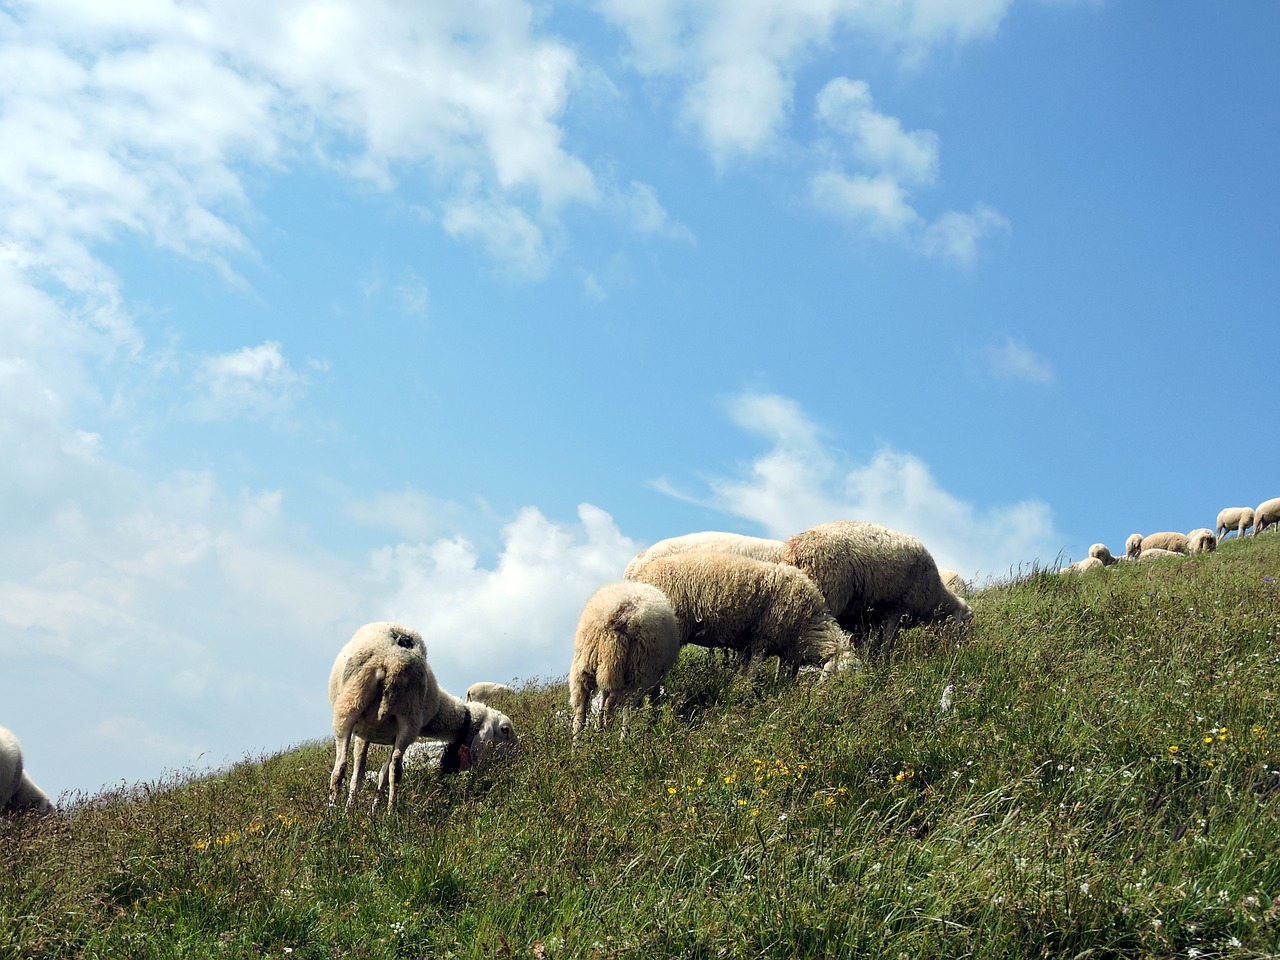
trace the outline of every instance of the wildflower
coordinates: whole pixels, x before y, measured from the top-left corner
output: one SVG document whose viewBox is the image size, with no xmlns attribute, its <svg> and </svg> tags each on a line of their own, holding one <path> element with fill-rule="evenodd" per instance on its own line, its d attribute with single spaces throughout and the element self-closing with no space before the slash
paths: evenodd
<svg viewBox="0 0 1280 960">
<path fill-rule="evenodd" d="M 1207 744 L 1211 744 L 1215 741 L 1212 735 L 1204 737 L 1203 743 Z"/>
<path fill-rule="evenodd" d="M 677 793 L 677 788 L 673 786 L 667 788 L 668 795 L 673 795 Z"/>
<path fill-rule="evenodd" d="M 939 705 L 939 713 L 946 713 L 951 707 L 953 703 L 954 684 L 949 684 L 944 688 Z"/>
<path fill-rule="evenodd" d="M 1090 887 L 1088 881 L 1081 883 L 1079 888 L 1081 893 L 1087 895 L 1090 893 Z"/>
<path fill-rule="evenodd" d="M 739 798 L 736 802 L 738 806 L 742 807 L 747 805 L 747 801 L 745 799 Z"/>
<path fill-rule="evenodd" d="M 1271 584 L 1276 583 L 1273 577 L 1267 576 L 1263 576 L 1262 580 L 1266 583 Z"/>
<path fill-rule="evenodd" d="M 834 796 L 829 795 L 825 798 L 824 805 L 830 807 L 834 805 L 836 801 Z"/>
<path fill-rule="evenodd" d="M 735 774 L 729 774 L 724 777 L 724 782 L 726 785 L 734 783 L 737 779 Z"/>
<path fill-rule="evenodd" d="M 1169 753 L 1174 754 L 1179 753 L 1179 746 L 1175 744 L 1176 745 L 1170 745 L 1168 748 Z"/>
<path fill-rule="evenodd" d="M 751 816 L 754 817 L 758 816 L 761 812 L 759 808 L 755 808 L 750 811 Z"/>
</svg>

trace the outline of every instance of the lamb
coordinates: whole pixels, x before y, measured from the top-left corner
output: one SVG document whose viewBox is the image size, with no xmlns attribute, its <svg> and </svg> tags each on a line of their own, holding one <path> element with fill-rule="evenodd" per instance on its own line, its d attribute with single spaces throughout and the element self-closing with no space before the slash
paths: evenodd
<svg viewBox="0 0 1280 960">
<path fill-rule="evenodd" d="M 1254 510 L 1249 507 L 1228 507 L 1219 512 L 1216 519 L 1215 535 L 1219 540 L 1224 539 L 1230 531 L 1234 530 L 1238 536 L 1242 536 L 1254 525 Z"/>
<path fill-rule="evenodd" d="M 1254 510 L 1253 535 L 1263 532 L 1269 525 L 1280 522 L 1280 498 L 1272 498 L 1262 503 Z"/>
<path fill-rule="evenodd" d="M 478 701 L 486 703 L 492 699 L 514 694 L 514 689 L 507 684 L 481 681 L 471 684 L 468 688 L 464 698 L 466 702 Z"/>
<path fill-rule="evenodd" d="M 1105 565 L 1101 559 L 1093 556 L 1089 556 L 1060 569 L 1059 574 L 1082 573 L 1097 569 L 1102 569 Z"/>
<path fill-rule="evenodd" d="M 481 703 L 473 709 L 440 688 L 426 658 L 426 647 L 419 633 L 396 622 L 382 621 L 363 625 L 339 652 L 331 669 L 329 689 L 336 749 L 335 765 L 330 780 L 330 801 L 334 803 L 347 771 L 347 757 L 352 735 L 356 738 L 348 808 L 362 785 L 369 743 L 392 744 L 393 754 L 379 777 L 378 794 L 386 790 L 388 813 L 393 809 L 397 787 L 402 777 L 404 750 L 420 736 L 449 742 L 441 766 L 442 774 L 465 770 L 497 743 L 514 743 L 515 735 L 509 718 Z"/>
<path fill-rule="evenodd" d="M 638 582 L 651 584 L 665 594 L 676 614 L 681 645 L 692 643 L 703 647 L 731 649 L 749 661 L 777 655 L 795 677 L 802 665 L 828 666 L 849 652 L 847 637 L 830 615 L 818 586 L 795 567 L 727 553 L 692 552 L 656 558 L 637 574 Z"/>
<path fill-rule="evenodd" d="M 47 794 L 36 785 L 24 769 L 23 757 L 19 741 L 10 730 L 0 727 L 0 814 L 34 813 L 42 815 L 51 813 L 54 808 Z"/>
<path fill-rule="evenodd" d="M 873 523 L 858 521 L 834 521 L 813 527 L 785 541 L 783 562 L 796 566 L 815 582 L 826 599 L 829 610 L 842 627 L 868 639 L 871 656 L 888 655 L 900 627 L 940 621 L 950 617 L 961 623 L 972 618 L 970 605 L 944 586 L 932 555 L 917 538 Z"/>
<path fill-rule="evenodd" d="M 660 557 L 695 551 L 706 551 L 739 555 L 770 562 L 779 562 L 783 541 L 718 531 L 706 531 L 673 537 L 658 542 L 637 554 L 628 564 L 623 573 L 624 580 L 637 580 L 639 572 L 649 562 Z"/>
<path fill-rule="evenodd" d="M 1103 565 L 1108 566 L 1117 562 L 1116 558 L 1113 556 L 1106 545 L 1102 543 L 1096 543 L 1091 545 L 1088 552 L 1088 557 L 1098 559 Z"/>
<path fill-rule="evenodd" d="M 673 606 L 664 593 L 652 584 L 624 581 L 601 586 L 588 599 L 580 615 L 574 637 L 574 652 L 569 674 L 570 704 L 573 711 L 573 731 L 575 739 L 586 724 L 587 711 L 598 688 L 603 695 L 598 721 L 601 727 L 608 726 L 618 706 L 628 710 L 646 696 L 651 697 L 680 654 L 681 632 Z"/>
</svg>

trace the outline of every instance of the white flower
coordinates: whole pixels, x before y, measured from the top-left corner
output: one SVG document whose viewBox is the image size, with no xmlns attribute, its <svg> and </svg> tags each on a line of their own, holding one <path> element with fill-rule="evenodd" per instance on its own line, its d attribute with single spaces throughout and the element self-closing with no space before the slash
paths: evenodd
<svg viewBox="0 0 1280 960">
<path fill-rule="evenodd" d="M 954 684 L 948 684 L 943 690 L 939 705 L 939 709 L 940 713 L 946 713 L 951 707 L 953 703 Z"/>
</svg>

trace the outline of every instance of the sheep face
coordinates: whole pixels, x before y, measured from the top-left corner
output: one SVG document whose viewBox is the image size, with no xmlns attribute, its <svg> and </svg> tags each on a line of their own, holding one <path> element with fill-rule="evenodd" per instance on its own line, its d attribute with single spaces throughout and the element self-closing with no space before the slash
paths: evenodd
<svg viewBox="0 0 1280 960">
<path fill-rule="evenodd" d="M 474 719 L 476 729 L 469 744 L 471 766 L 482 765 L 493 756 L 515 748 L 517 739 L 513 724 L 505 714 L 487 706 L 483 714 Z"/>
</svg>

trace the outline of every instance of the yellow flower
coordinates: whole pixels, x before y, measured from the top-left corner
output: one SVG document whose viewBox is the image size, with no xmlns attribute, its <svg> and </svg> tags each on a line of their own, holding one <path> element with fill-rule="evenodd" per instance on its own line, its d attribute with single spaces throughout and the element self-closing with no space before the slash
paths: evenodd
<svg viewBox="0 0 1280 960">
<path fill-rule="evenodd" d="M 739 798 L 736 802 L 738 806 L 746 806 L 747 800 Z"/>
<path fill-rule="evenodd" d="M 1209 744 L 1213 743 L 1213 736 L 1206 736 L 1203 741 L 1204 743 Z"/>
<path fill-rule="evenodd" d="M 760 811 L 761 810 L 757 808 L 752 810 L 751 811 L 751 816 L 755 817 L 759 815 Z"/>
<path fill-rule="evenodd" d="M 736 775 L 731 774 L 724 777 L 724 784 L 731 784 L 736 781 Z"/>
<path fill-rule="evenodd" d="M 677 788 L 673 786 L 668 787 L 667 791 L 669 795 L 673 795 L 677 793 Z"/>
<path fill-rule="evenodd" d="M 1167 750 L 1172 754 L 1176 754 L 1179 750 L 1178 745 L 1170 745 Z"/>
<path fill-rule="evenodd" d="M 834 796 L 828 795 L 825 799 L 825 806 L 829 807 L 834 805 L 836 801 Z"/>
</svg>

